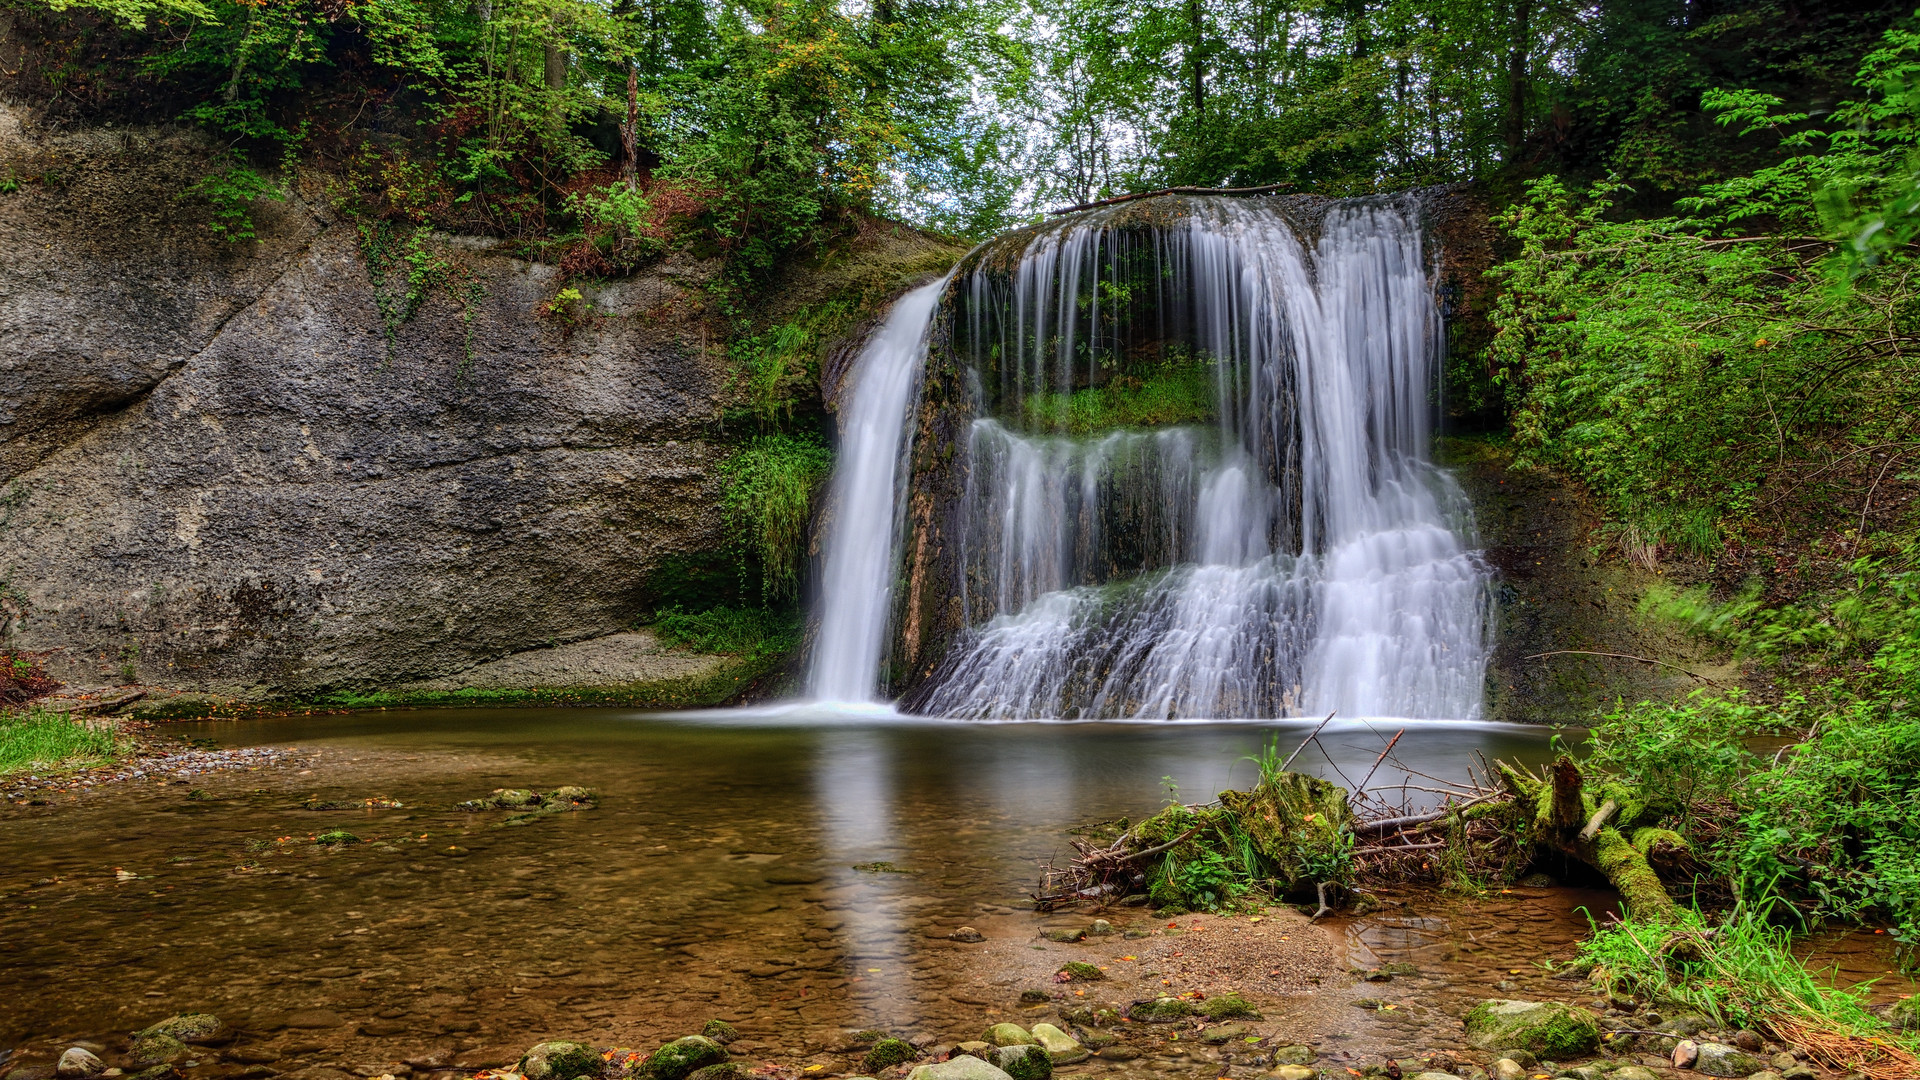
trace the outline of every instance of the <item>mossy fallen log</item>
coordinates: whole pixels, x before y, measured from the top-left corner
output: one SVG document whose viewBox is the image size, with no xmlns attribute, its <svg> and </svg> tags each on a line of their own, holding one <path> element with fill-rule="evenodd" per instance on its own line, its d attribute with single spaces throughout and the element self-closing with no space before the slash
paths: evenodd
<svg viewBox="0 0 1920 1080">
<path fill-rule="evenodd" d="M 1533 808 L 1530 839 L 1536 846 L 1583 862 L 1601 873 L 1625 899 L 1630 918 L 1644 921 L 1672 921 L 1677 907 L 1648 859 L 1647 850 L 1627 838 L 1629 830 L 1637 841 L 1643 833 L 1666 833 L 1683 846 L 1685 841 L 1667 830 L 1637 828 L 1647 813 L 1647 800 L 1625 785 L 1610 782 L 1599 785 L 1599 791 L 1588 790 L 1575 760 L 1562 754 L 1542 777 L 1500 761 L 1495 764 L 1502 781 L 1519 804 Z M 1657 846 L 1664 838 L 1649 835 L 1646 843 Z"/>
</svg>

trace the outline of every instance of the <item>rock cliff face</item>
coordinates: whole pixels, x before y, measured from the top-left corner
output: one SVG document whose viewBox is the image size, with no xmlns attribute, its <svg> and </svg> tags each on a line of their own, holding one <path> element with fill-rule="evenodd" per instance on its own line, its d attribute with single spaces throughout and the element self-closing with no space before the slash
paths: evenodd
<svg viewBox="0 0 1920 1080">
<path fill-rule="evenodd" d="M 0 111 L 0 172 L 32 178 L 0 206 L 0 588 L 11 648 L 49 653 L 48 671 L 77 685 L 137 682 L 252 697 L 399 684 L 445 676 L 517 651 L 623 631 L 674 588 L 679 565 L 724 546 L 716 471 L 728 385 L 725 351 L 700 309 L 714 266 L 685 262 L 586 292 L 598 319 L 567 334 L 538 314 L 560 286 L 556 269 L 494 253 L 491 241 L 437 236 L 434 249 L 477 285 L 459 302 L 443 288 L 388 338 L 355 227 L 316 202 L 258 203 L 258 243 L 230 246 L 208 236 L 203 212 L 178 195 L 208 170 L 206 148 L 184 134 L 117 132 L 41 137 Z M 924 263 L 930 242 L 903 245 Z"/>
</svg>

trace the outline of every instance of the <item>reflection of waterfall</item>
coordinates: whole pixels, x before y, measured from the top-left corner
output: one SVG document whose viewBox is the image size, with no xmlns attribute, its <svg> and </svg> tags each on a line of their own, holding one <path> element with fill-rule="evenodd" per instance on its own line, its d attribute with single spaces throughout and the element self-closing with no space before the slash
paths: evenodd
<svg viewBox="0 0 1920 1080">
<path fill-rule="evenodd" d="M 1412 207 L 1370 201 L 1332 205 L 1312 251 L 1264 200 L 1196 199 L 1181 217 L 1141 222 L 1122 207 L 1031 235 L 1015 261 L 983 258 L 956 290 L 955 347 L 973 364 L 981 402 L 965 446 L 969 471 L 957 522 L 960 603 L 969 629 L 909 704 L 917 711 L 967 717 L 1164 717 L 1275 716 L 1336 709 L 1345 714 L 1477 718 L 1485 660 L 1485 575 L 1452 526 L 1471 527 L 1459 489 L 1427 460 L 1429 397 L 1441 333 Z M 1073 415 L 1092 415 L 1125 384 L 1173 386 L 1183 370 L 1198 382 L 1180 426 L 1074 435 Z"/>
<path fill-rule="evenodd" d="M 827 530 L 820 596 L 820 625 L 814 646 L 809 688 L 815 698 L 827 701 L 866 702 L 873 698 L 890 606 L 891 557 L 897 500 L 908 440 L 908 416 L 926 352 L 927 329 L 945 284 L 943 280 L 901 297 L 847 374 L 852 383 L 843 400 L 839 463 L 832 486 L 832 518 Z"/>
<path fill-rule="evenodd" d="M 943 291 L 939 346 L 965 375 L 960 434 L 936 456 L 954 455 L 954 504 L 939 506 L 956 637 L 902 704 L 912 711 L 969 718 L 1289 716 L 1306 712 L 1477 719 L 1487 652 L 1485 569 L 1463 541 L 1472 519 L 1457 485 L 1428 461 L 1429 411 L 1442 334 L 1412 203 L 1371 200 L 1324 204 L 1316 239 L 1306 244 L 1273 200 L 1211 197 L 1126 203 L 999 239 L 969 258 L 952 290 L 934 285 L 903 298 L 850 372 L 810 687 L 822 700 L 870 701 L 886 642 L 913 401 Z"/>
</svg>

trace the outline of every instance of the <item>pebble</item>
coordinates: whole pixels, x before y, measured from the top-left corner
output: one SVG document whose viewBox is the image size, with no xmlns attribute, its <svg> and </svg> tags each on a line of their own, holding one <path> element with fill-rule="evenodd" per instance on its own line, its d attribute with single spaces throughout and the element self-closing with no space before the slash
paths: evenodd
<svg viewBox="0 0 1920 1080">
<path fill-rule="evenodd" d="M 1495 1061 L 1492 1066 L 1492 1072 L 1493 1080 L 1524 1080 L 1528 1073 L 1519 1063 L 1510 1058 L 1502 1058 Z"/>
<path fill-rule="evenodd" d="M 1699 1058 L 1699 1048 L 1697 1043 L 1690 1039 L 1684 1039 L 1679 1042 L 1672 1051 L 1671 1060 L 1673 1067 L 1682 1069 L 1691 1068 Z"/>
<path fill-rule="evenodd" d="M 11 778 L 8 787 L 0 792 L 0 797 L 10 801 L 29 800 L 34 792 L 87 790 L 99 784 L 164 777 L 177 783 L 206 773 L 287 764 L 309 764 L 292 748 L 250 747 L 223 750 L 192 750 L 145 752 L 127 761 L 58 777 L 33 775 Z"/>
<path fill-rule="evenodd" d="M 55 1071 L 57 1076 L 63 1080 L 73 1080 L 98 1076 L 107 1068 L 103 1061 L 95 1054 L 81 1047 L 75 1046 L 66 1050 L 58 1060 Z"/>
</svg>

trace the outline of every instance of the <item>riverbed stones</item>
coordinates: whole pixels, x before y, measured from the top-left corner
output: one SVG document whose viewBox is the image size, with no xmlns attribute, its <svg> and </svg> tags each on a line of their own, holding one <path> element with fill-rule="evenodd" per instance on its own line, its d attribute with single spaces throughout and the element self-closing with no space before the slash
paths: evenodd
<svg viewBox="0 0 1920 1080">
<path fill-rule="evenodd" d="M 1030 1033 L 1036 1043 L 1044 1049 L 1053 1063 L 1061 1065 L 1076 1064 L 1086 1060 L 1092 1055 L 1083 1045 L 1063 1030 L 1045 1022 L 1033 1025 Z"/>
<path fill-rule="evenodd" d="M 725 1062 L 729 1056 L 727 1050 L 720 1044 L 707 1036 L 693 1035 L 674 1040 L 655 1050 L 643 1063 L 640 1072 L 651 1080 L 684 1080 L 697 1069 Z"/>
<path fill-rule="evenodd" d="M 1021 1045 L 1033 1045 L 1035 1041 L 1027 1030 L 1015 1024 L 1003 1022 L 990 1026 L 983 1035 L 981 1040 L 995 1047 L 1003 1047 Z"/>
<path fill-rule="evenodd" d="M 995 1065 L 974 1056 L 960 1056 L 944 1062 L 918 1066 L 909 1074 L 907 1080 L 1013 1080 L 1007 1073 Z"/>
<path fill-rule="evenodd" d="M 985 936 L 976 928 L 969 926 L 961 926 L 948 935 L 949 940 L 966 943 L 978 943 L 985 940 Z"/>
<path fill-rule="evenodd" d="M 1043 1047 L 1036 1045 L 1014 1045 L 1000 1047 L 994 1052 L 993 1063 L 1013 1080 L 1053 1080 L 1053 1063 L 1049 1054 Z"/>
<path fill-rule="evenodd" d="M 1207 998 L 1199 1004 L 1197 1012 L 1216 1022 L 1232 1019 L 1261 1019 L 1260 1015 L 1253 1004 L 1237 993 L 1231 992 Z"/>
<path fill-rule="evenodd" d="M 1698 1045 L 1697 1058 L 1693 1065 L 1694 1069 L 1708 1076 L 1733 1078 L 1738 1077 L 1747 1077 L 1764 1069 L 1764 1063 L 1754 1056 L 1731 1045 L 1714 1042 L 1703 1042 Z"/>
<path fill-rule="evenodd" d="M 1491 1069 L 1492 1080 L 1526 1080 L 1527 1070 L 1512 1058 L 1503 1057 L 1493 1062 Z"/>
<path fill-rule="evenodd" d="M 908 1041 L 891 1037 L 882 1037 L 875 1041 L 863 1059 L 863 1067 L 871 1073 L 878 1074 L 891 1067 L 913 1060 L 919 1056 L 918 1052 Z"/>
<path fill-rule="evenodd" d="M 1638 1065 L 1625 1065 L 1612 1071 L 1608 1074 L 1609 1080 L 1660 1080 L 1659 1076 L 1649 1068 Z"/>
<path fill-rule="evenodd" d="M 98 1076 L 106 1070 L 106 1065 L 96 1054 L 84 1048 L 75 1046 L 64 1051 L 56 1063 L 55 1074 L 62 1080 L 89 1080 Z"/>
<path fill-rule="evenodd" d="M 576 1080 L 581 1077 L 598 1077 L 602 1071 L 603 1061 L 593 1048 L 581 1043 L 562 1040 L 541 1042 L 530 1048 L 520 1059 L 516 1071 L 530 1080 Z"/>
<path fill-rule="evenodd" d="M 149 1029 L 136 1034 L 131 1041 L 127 1054 L 129 1065 L 136 1070 L 169 1064 L 188 1055 L 189 1049 L 184 1042 L 167 1034 Z"/>
<path fill-rule="evenodd" d="M 1220 1045 L 1236 1041 L 1246 1037 L 1249 1030 L 1246 1025 L 1229 1023 L 1206 1028 L 1199 1033 L 1201 1041 L 1210 1045 Z"/>
<path fill-rule="evenodd" d="M 1483 1002 L 1468 1013 L 1465 1019 L 1469 1045 L 1487 1051 L 1521 1048 L 1541 1057 L 1562 1060 L 1590 1053 L 1600 1042 L 1600 1031 L 1594 1016 L 1584 1010 L 1556 1002 L 1536 1002 L 1506 999 L 1492 999 Z"/>
<path fill-rule="evenodd" d="M 1317 1052 L 1311 1047 L 1300 1043 L 1279 1047 L 1273 1053 L 1272 1059 L 1275 1065 L 1310 1065 L 1317 1059 Z"/>
<path fill-rule="evenodd" d="M 1155 1023 L 1176 1023 L 1193 1015 L 1194 1009 L 1191 1003 L 1183 999 L 1171 997 L 1158 997 L 1132 1003 L 1127 1014 L 1130 1019 L 1140 1022 Z"/>
<path fill-rule="evenodd" d="M 190 1044 L 212 1045 L 228 1041 L 231 1037 L 231 1030 L 215 1015 L 208 1013 L 184 1013 L 158 1022 L 143 1030 L 142 1034 L 163 1034 Z"/>
</svg>

